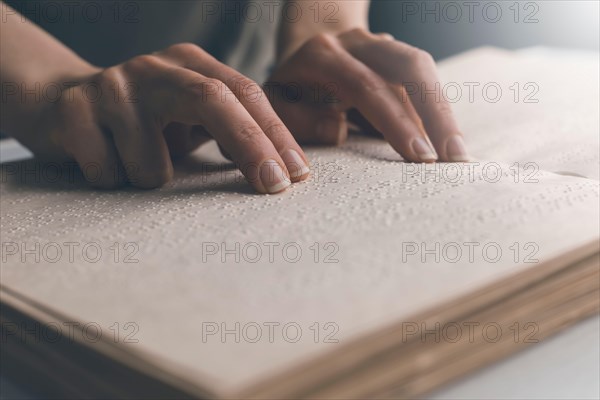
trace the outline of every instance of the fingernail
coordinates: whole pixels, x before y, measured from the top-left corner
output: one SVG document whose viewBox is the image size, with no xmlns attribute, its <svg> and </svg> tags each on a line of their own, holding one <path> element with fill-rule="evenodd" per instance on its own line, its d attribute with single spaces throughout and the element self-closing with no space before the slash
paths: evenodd
<svg viewBox="0 0 600 400">
<path fill-rule="evenodd" d="M 422 162 L 429 162 L 434 161 L 438 159 L 438 157 L 435 151 L 428 141 L 421 137 L 418 137 L 413 140 L 412 144 L 412 148 Z"/>
<path fill-rule="evenodd" d="M 273 160 L 266 160 L 262 165 L 260 171 L 260 178 L 263 185 L 268 193 L 273 194 L 278 193 L 284 190 L 291 185 L 291 182 L 277 161 Z"/>
<path fill-rule="evenodd" d="M 281 156 L 286 166 L 290 176 L 292 179 L 299 178 L 309 173 L 310 170 L 306 163 L 297 151 L 291 149 L 287 149 Z"/>
<path fill-rule="evenodd" d="M 447 141 L 446 148 L 446 153 L 449 161 L 454 162 L 467 162 L 471 160 L 466 150 L 466 146 L 462 137 L 458 135 L 452 137 Z"/>
</svg>

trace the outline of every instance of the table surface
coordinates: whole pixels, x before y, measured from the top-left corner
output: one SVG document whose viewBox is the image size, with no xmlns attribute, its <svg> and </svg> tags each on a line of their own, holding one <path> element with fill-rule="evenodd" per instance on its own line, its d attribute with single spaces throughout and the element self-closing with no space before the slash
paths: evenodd
<svg viewBox="0 0 600 400">
<path fill-rule="evenodd" d="M 600 316 L 594 316 L 542 342 L 532 345 L 527 349 L 466 377 L 432 394 L 430 398 L 438 400 L 449 399 L 600 399 Z M 17 160 L 29 156 L 28 152 L 12 139 L 0 140 L 0 163 Z M 31 398 L 26 387 L 17 387 L 0 374 L 0 399 Z"/>
</svg>

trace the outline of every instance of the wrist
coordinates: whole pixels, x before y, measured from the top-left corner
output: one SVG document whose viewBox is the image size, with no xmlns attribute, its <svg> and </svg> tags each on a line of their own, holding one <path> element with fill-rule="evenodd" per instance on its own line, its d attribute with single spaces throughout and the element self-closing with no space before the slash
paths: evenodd
<svg viewBox="0 0 600 400">
<path fill-rule="evenodd" d="M 368 18 L 370 0 L 339 0 L 335 1 L 325 0 L 308 2 L 304 1 L 288 0 L 291 9 L 296 10 L 297 17 L 293 18 L 290 10 L 290 16 L 283 19 L 279 32 L 277 46 L 277 65 L 280 65 L 299 49 L 308 40 L 319 34 L 338 34 L 355 28 L 368 29 L 369 25 Z"/>
</svg>

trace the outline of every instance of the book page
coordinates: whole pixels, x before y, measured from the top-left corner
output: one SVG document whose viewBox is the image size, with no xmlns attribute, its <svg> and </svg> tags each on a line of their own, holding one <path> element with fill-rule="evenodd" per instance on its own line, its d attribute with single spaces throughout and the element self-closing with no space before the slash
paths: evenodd
<svg viewBox="0 0 600 400">
<path fill-rule="evenodd" d="M 598 100 L 600 93 L 598 53 L 582 51 L 535 48 L 513 51 L 490 48 L 481 48 L 449 59 L 440 63 L 440 73 L 443 81 L 441 90 L 451 102 L 473 156 L 480 160 L 496 160 L 523 165 L 533 163 L 530 167 L 570 175 L 599 179 L 600 115 L 598 109 Z"/>
<path fill-rule="evenodd" d="M 103 192 L 89 189 L 78 178 L 65 174 L 50 181 L 48 168 L 34 162 L 3 165 L 1 186 L 2 280 L 3 293 L 17 293 L 35 307 L 49 309 L 66 332 L 65 319 L 96 327 L 91 336 L 78 339 L 94 347 L 94 331 L 127 354 L 149 361 L 193 384 L 220 393 L 233 393 L 305 360 L 341 347 L 356 338 L 397 322 L 507 276 L 534 268 L 544 261 L 599 238 L 598 182 L 516 165 L 512 161 L 531 161 L 588 176 L 593 172 L 586 163 L 567 163 L 576 159 L 569 153 L 562 159 L 546 153 L 542 134 L 553 144 L 562 128 L 541 118 L 532 123 L 519 104 L 511 103 L 513 122 L 505 124 L 509 109 L 497 114 L 481 105 L 481 116 L 466 105 L 457 107 L 459 118 L 473 138 L 478 164 L 407 165 L 383 140 L 356 137 L 340 148 L 310 149 L 307 153 L 313 164 L 313 178 L 278 196 L 255 195 L 237 171 L 218 163 L 199 164 L 213 156 L 215 148 L 208 145 L 178 173 L 177 179 L 160 190 Z M 584 134 L 576 142 L 587 151 L 594 141 Z M 507 136 L 521 139 L 521 146 L 500 145 Z M 455 73 L 450 64 L 444 68 L 446 75 Z M 576 132 L 589 132 L 590 125 Z M 509 148 L 517 154 L 511 160 Z"/>
</svg>

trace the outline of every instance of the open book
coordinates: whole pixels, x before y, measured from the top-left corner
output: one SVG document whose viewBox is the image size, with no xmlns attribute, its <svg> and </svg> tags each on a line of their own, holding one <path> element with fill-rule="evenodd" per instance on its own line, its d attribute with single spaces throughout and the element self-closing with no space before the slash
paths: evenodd
<svg viewBox="0 0 600 400">
<path fill-rule="evenodd" d="M 175 398 L 343 398 L 420 396 L 445 383 L 544 338 L 599 310 L 599 108 L 598 55 L 534 49 L 512 52 L 483 47 L 440 63 L 446 96 L 452 100 L 475 163 L 423 165 L 405 163 L 384 141 L 356 136 L 342 147 L 308 149 L 315 176 L 278 196 L 256 196 L 236 171 L 228 167 L 209 144 L 185 164 L 174 182 L 159 190 L 146 192 L 133 189 L 111 192 L 93 191 L 72 176 L 29 161 L 2 165 L 1 204 L 2 262 L 1 272 L 2 372 L 33 376 L 44 391 L 64 397 Z"/>
</svg>

